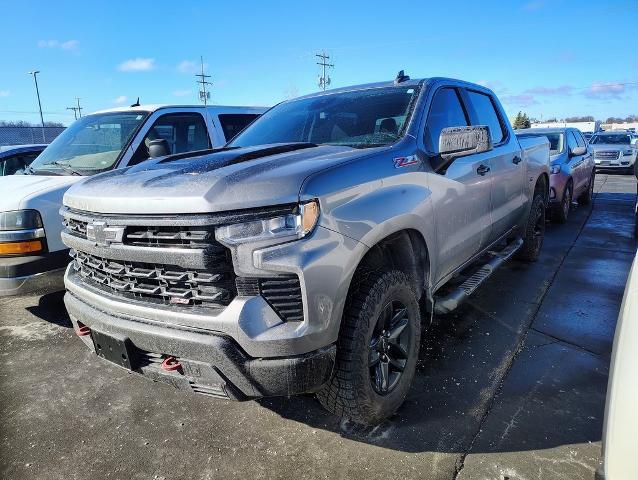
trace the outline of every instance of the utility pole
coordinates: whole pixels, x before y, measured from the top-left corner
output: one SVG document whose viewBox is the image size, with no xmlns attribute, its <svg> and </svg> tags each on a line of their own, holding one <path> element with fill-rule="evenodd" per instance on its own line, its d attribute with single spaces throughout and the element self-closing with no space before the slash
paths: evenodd
<svg viewBox="0 0 638 480">
<path fill-rule="evenodd" d="M 82 112 L 82 108 L 80 104 L 80 97 L 76 97 L 77 103 L 77 107 L 76 107 L 78 111 L 78 118 L 80 118 L 82 117 L 81 110 Z"/>
<path fill-rule="evenodd" d="M 314 55 L 321 60 L 316 64 L 322 67 L 322 73 L 319 77 L 318 83 L 320 88 L 324 91 L 326 90 L 326 87 L 330 85 L 331 81 L 330 77 L 326 73 L 326 68 L 334 68 L 334 64 L 326 63 L 331 58 L 324 52 Z"/>
<path fill-rule="evenodd" d="M 74 116 L 76 121 L 78 118 L 78 107 L 66 107 L 66 110 L 70 110 L 74 111 Z"/>
<path fill-rule="evenodd" d="M 31 75 L 32 75 L 34 79 L 39 108 L 40 117 L 41 117 L 42 134 L 43 142 L 45 142 L 45 136 L 44 123 L 42 111 L 40 98 L 38 85 L 37 80 L 37 74 L 41 72 L 39 71 L 31 71 L 27 73 Z"/>
<path fill-rule="evenodd" d="M 194 75 L 198 78 L 197 83 L 200 84 L 200 88 L 199 95 L 200 101 L 203 101 L 205 106 L 207 105 L 207 102 L 210 98 L 210 91 L 207 91 L 206 86 L 211 85 L 212 87 L 212 82 L 206 80 L 212 76 L 204 74 L 204 66 L 203 57 L 204 56 L 200 57 L 201 63 L 201 73 Z"/>
</svg>

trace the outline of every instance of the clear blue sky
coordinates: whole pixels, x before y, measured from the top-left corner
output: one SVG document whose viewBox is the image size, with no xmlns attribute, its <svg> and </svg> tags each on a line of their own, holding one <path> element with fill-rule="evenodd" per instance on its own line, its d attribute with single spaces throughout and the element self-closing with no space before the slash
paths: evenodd
<svg viewBox="0 0 638 480">
<path fill-rule="evenodd" d="M 0 38 L 0 119 L 39 121 L 32 78 L 25 72 L 40 69 L 39 81 L 45 120 L 72 121 L 73 113 L 64 109 L 80 97 L 86 112 L 134 102 L 138 95 L 143 103 L 195 103 L 197 89 L 194 74 L 202 54 L 214 82 L 213 103 L 271 105 L 285 98 L 315 91 L 318 71 L 313 53 L 325 48 L 336 65 L 331 74 L 333 87 L 392 79 L 400 68 L 413 77 L 450 76 L 486 84 L 498 93 L 510 115 L 522 109 L 532 116 L 545 118 L 593 114 L 597 119 L 638 113 L 638 1 L 521 0 L 517 1 L 422 1 L 418 2 L 334 1 L 141 1 L 75 2 L 56 0 L 0 0 L 2 27 Z"/>
</svg>

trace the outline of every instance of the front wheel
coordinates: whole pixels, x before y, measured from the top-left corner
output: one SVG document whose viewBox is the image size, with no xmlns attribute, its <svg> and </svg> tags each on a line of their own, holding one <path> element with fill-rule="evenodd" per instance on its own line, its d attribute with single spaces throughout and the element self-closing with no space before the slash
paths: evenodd
<svg viewBox="0 0 638 480">
<path fill-rule="evenodd" d="M 408 277 L 400 271 L 388 271 L 355 276 L 345 307 L 340 334 L 337 344 L 336 364 L 331 379 L 317 394 L 320 403 L 330 412 L 342 418 L 346 418 L 360 424 L 371 425 L 377 424 L 392 415 L 403 403 L 413 379 L 419 352 L 421 319 L 417 295 Z"/>
<path fill-rule="evenodd" d="M 560 205 L 556 206 L 552 213 L 552 220 L 562 224 L 566 223 L 571 209 L 571 205 L 573 196 L 573 186 L 570 180 L 567 184 L 564 191 L 563 196 L 561 200 Z"/>
<path fill-rule="evenodd" d="M 545 228 L 545 203 L 541 194 L 537 193 L 534 197 L 523 235 L 523 244 L 516 257 L 524 261 L 531 262 L 535 262 L 539 257 L 544 238 Z"/>
</svg>

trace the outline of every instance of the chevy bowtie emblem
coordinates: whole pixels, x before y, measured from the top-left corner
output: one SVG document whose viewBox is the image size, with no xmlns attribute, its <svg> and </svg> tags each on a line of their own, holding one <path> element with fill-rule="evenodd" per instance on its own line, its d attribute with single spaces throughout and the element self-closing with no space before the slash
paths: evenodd
<svg viewBox="0 0 638 480">
<path fill-rule="evenodd" d="M 121 243 L 123 238 L 124 231 L 124 227 L 107 227 L 105 222 L 99 221 L 94 221 L 86 225 L 86 236 L 88 240 L 94 242 L 100 246 L 107 246 L 112 243 Z"/>
<path fill-rule="evenodd" d="M 397 168 L 401 168 L 414 165 L 419 163 L 419 161 L 416 155 L 409 155 L 411 156 L 402 157 L 398 157 L 394 158 L 394 167 Z"/>
</svg>

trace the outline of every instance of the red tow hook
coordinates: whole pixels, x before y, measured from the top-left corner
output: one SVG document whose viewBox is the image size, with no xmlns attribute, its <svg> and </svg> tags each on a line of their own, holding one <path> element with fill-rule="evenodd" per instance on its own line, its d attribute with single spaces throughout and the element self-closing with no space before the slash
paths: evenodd
<svg viewBox="0 0 638 480">
<path fill-rule="evenodd" d="M 182 367 L 180 362 L 176 358 L 172 356 L 168 356 L 168 357 L 164 359 L 161 365 L 162 370 L 169 372 L 174 371 L 180 370 Z"/>
<path fill-rule="evenodd" d="M 78 323 L 78 327 L 75 331 L 76 335 L 80 337 L 90 335 L 91 331 L 91 329 L 87 326 L 80 323 Z"/>
</svg>

